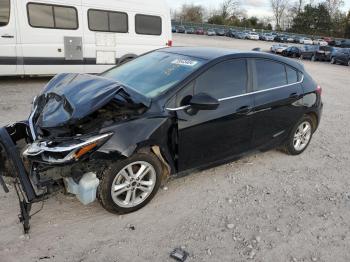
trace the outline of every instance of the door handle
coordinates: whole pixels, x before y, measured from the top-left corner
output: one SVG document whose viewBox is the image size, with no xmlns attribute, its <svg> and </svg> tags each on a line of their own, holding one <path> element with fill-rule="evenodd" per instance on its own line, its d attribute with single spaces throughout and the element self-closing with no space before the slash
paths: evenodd
<svg viewBox="0 0 350 262">
<path fill-rule="evenodd" d="M 298 93 L 294 92 L 296 93 L 291 93 L 289 97 L 291 99 L 298 99 L 299 97 Z"/>
<path fill-rule="evenodd" d="M 237 109 L 236 113 L 240 115 L 247 115 L 251 112 L 252 108 L 253 107 L 247 106 L 243 106 L 241 107 L 238 109 Z"/>
<path fill-rule="evenodd" d="M 13 37 L 15 36 L 6 34 L 1 36 L 3 38 L 15 38 Z"/>
</svg>

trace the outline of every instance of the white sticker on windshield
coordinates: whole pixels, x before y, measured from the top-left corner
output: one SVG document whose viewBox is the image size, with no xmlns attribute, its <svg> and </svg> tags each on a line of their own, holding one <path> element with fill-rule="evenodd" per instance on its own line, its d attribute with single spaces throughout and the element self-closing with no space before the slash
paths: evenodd
<svg viewBox="0 0 350 262">
<path fill-rule="evenodd" d="M 198 61 L 187 59 L 175 59 L 175 60 L 171 62 L 173 64 L 187 66 L 191 66 L 191 67 L 195 66 L 198 62 Z"/>
</svg>

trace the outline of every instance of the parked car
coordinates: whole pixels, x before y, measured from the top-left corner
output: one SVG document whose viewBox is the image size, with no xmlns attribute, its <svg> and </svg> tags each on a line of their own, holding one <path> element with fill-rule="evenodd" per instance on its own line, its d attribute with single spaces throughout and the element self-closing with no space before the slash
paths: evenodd
<svg viewBox="0 0 350 262">
<path fill-rule="evenodd" d="M 216 31 L 216 35 L 221 36 L 225 36 L 226 34 L 226 30 L 224 29 L 217 29 Z"/>
<path fill-rule="evenodd" d="M 270 34 L 263 34 L 262 36 L 262 40 L 267 41 L 274 41 L 275 37 L 274 35 Z"/>
<path fill-rule="evenodd" d="M 328 44 L 329 43 L 322 39 L 316 39 L 314 40 L 313 41 L 313 45 L 327 46 Z"/>
<path fill-rule="evenodd" d="M 197 35 L 204 35 L 205 33 L 204 29 L 202 28 L 197 28 L 195 32 Z"/>
<path fill-rule="evenodd" d="M 48 197 L 53 187 L 64 188 L 75 195 L 85 204 L 93 202 L 97 195 L 102 206 L 110 212 L 123 214 L 139 210 L 152 200 L 165 178 L 194 170 L 207 168 L 233 160 L 253 150 L 266 150 L 281 146 L 289 155 L 298 155 L 305 151 L 309 145 L 320 121 L 322 108 L 321 89 L 312 78 L 298 62 L 262 52 L 241 52 L 215 48 L 180 47 L 162 49 L 148 53 L 99 75 L 75 74 L 60 74 L 53 78 L 35 100 L 30 118 L 26 121 L 18 122 L 0 129 L 1 158 L 6 164 L 1 166 L 5 175 L 18 178 L 24 198 L 21 203 L 21 214 L 29 214 L 23 218 L 28 226 L 31 203 Z M 7 170 L 9 157 L 16 165 Z"/>
<path fill-rule="evenodd" d="M 341 40 L 341 42 L 340 47 L 343 48 L 350 48 L 350 39 L 345 39 L 347 40 Z"/>
<path fill-rule="evenodd" d="M 185 26 L 178 26 L 177 31 L 177 33 L 181 33 L 186 34 L 186 30 Z"/>
<path fill-rule="evenodd" d="M 228 29 L 230 30 L 227 30 L 226 35 L 228 37 L 234 38 L 236 33 L 236 30 L 232 29 Z"/>
<path fill-rule="evenodd" d="M 195 29 L 191 27 L 192 28 L 188 28 L 187 30 L 187 34 L 194 34 L 195 33 Z"/>
<path fill-rule="evenodd" d="M 295 36 L 286 36 L 286 42 L 291 43 L 295 42 L 294 41 Z"/>
<path fill-rule="evenodd" d="M 325 51 L 325 55 L 324 60 L 327 61 L 331 61 L 331 59 L 334 55 L 335 57 L 336 51 L 337 53 L 340 49 L 341 51 L 341 48 L 332 46 L 328 46 L 329 48 L 330 49 Z"/>
<path fill-rule="evenodd" d="M 177 31 L 177 30 L 176 26 L 172 26 L 172 33 L 176 33 Z"/>
<path fill-rule="evenodd" d="M 312 45 L 305 45 L 302 50 L 302 52 L 300 56 L 300 59 L 310 59 L 312 61 L 316 61 L 315 56 L 315 54 L 317 47 Z"/>
<path fill-rule="evenodd" d="M 257 33 L 253 32 L 249 32 L 246 37 L 247 39 L 252 40 L 259 40 L 259 35 Z"/>
<path fill-rule="evenodd" d="M 235 37 L 239 39 L 246 39 L 247 34 L 244 32 L 239 32 L 235 34 Z"/>
<path fill-rule="evenodd" d="M 300 37 L 299 43 L 302 44 L 308 45 L 312 45 L 313 43 L 312 39 L 307 37 L 302 37 L 301 39 Z"/>
<path fill-rule="evenodd" d="M 337 63 L 346 65 L 350 66 L 350 48 L 340 48 L 333 54 L 332 55 L 330 63 L 333 64 L 337 64 Z"/>
<path fill-rule="evenodd" d="M 284 50 L 289 47 L 287 46 L 289 45 L 281 44 L 275 44 L 271 46 L 270 51 L 276 54 L 281 54 L 283 51 Z"/>
<path fill-rule="evenodd" d="M 216 36 L 216 31 L 213 29 L 208 29 L 207 31 L 207 35 L 210 36 Z"/>
<path fill-rule="evenodd" d="M 333 40 L 334 42 L 334 39 L 330 37 L 323 37 L 323 40 L 327 42 L 328 46 Z"/>
<path fill-rule="evenodd" d="M 284 56 L 288 57 L 299 58 L 302 52 L 302 48 L 294 46 L 291 46 L 283 50 L 281 54 Z"/>
<path fill-rule="evenodd" d="M 278 42 L 283 43 L 287 42 L 287 36 L 285 35 L 279 34 L 281 35 L 277 35 L 275 38 L 275 41 Z"/>
<path fill-rule="evenodd" d="M 299 36 L 294 36 L 293 42 L 296 43 L 300 43 L 300 41 L 301 37 Z"/>
<path fill-rule="evenodd" d="M 319 46 L 317 47 L 314 55 L 315 55 L 315 60 L 318 61 L 330 61 L 331 59 L 332 54 L 334 54 L 338 48 L 327 45 L 325 46 Z"/>
</svg>

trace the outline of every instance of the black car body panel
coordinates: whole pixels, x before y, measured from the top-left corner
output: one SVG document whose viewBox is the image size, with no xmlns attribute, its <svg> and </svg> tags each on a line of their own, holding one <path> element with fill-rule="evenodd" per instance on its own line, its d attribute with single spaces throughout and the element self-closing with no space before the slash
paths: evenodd
<svg viewBox="0 0 350 262">
<path fill-rule="evenodd" d="M 238 157 L 252 150 L 273 148 L 284 143 L 292 128 L 304 114 L 312 114 L 319 121 L 322 109 L 321 97 L 317 90 L 317 85 L 305 71 L 303 65 L 290 59 L 262 52 L 244 52 L 227 49 L 188 47 L 176 47 L 156 50 L 163 55 L 180 55 L 188 59 L 174 59 L 166 70 L 158 73 L 167 75 L 180 66 L 193 67 L 200 60 L 204 62 L 201 66 L 163 92 L 152 98 L 143 95 L 133 88 L 124 86 L 116 80 L 105 78 L 104 74 L 97 76 L 74 74 L 64 74 L 56 76 L 35 101 L 30 120 L 17 123 L 4 129 L 18 147 L 24 139 L 25 145 L 23 155 L 25 172 L 16 171 L 14 175 L 10 169 L 3 170 L 5 175 L 18 177 L 26 176 L 35 193 L 33 197 L 27 198 L 30 202 L 50 192 L 49 187 L 61 179 L 67 176 L 79 181 L 83 172 L 95 172 L 100 176 L 113 162 L 127 158 L 143 150 L 159 149 L 157 156 L 171 175 L 179 175 L 191 170 L 215 165 Z M 8 153 L 15 148 L 2 137 L 0 142 L 7 150 L 0 150 L 0 161 L 8 162 L 9 158 L 17 162 L 19 158 Z M 240 90 L 224 89 L 225 85 L 236 85 Z M 21 187 L 27 192 L 28 183 L 24 182 Z M 34 193 L 29 188 L 27 194 Z M 129 74 L 138 74 L 136 70 Z M 88 151 L 83 150 L 92 145 Z"/>
<path fill-rule="evenodd" d="M 350 65 L 350 48 L 339 48 L 332 56 L 333 59 L 334 57 L 334 61 L 341 64 Z"/>
</svg>

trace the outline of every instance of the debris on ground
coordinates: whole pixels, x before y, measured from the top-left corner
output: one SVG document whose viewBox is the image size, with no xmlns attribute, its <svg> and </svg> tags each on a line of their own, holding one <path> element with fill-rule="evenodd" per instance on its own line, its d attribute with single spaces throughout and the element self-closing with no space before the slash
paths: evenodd
<svg viewBox="0 0 350 262">
<path fill-rule="evenodd" d="M 190 254 L 181 248 L 176 248 L 170 253 L 170 257 L 173 258 L 178 261 L 183 262 L 186 260 L 189 255 Z"/>
</svg>

